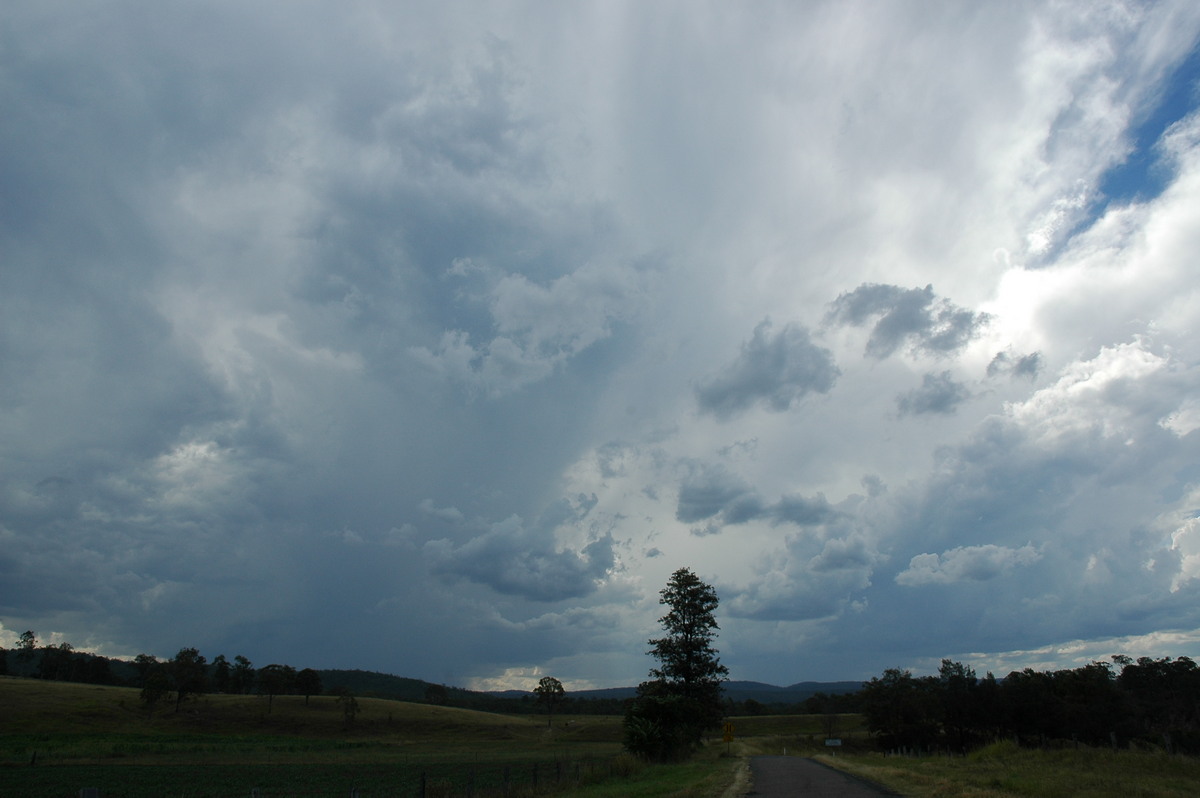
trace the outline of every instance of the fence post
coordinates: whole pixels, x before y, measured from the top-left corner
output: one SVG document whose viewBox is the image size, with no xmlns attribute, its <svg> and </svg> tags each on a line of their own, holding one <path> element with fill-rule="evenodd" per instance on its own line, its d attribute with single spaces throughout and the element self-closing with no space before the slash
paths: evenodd
<svg viewBox="0 0 1200 798">
<path fill-rule="evenodd" d="M 419 784 L 419 798 L 426 798 L 426 774 L 423 770 L 420 775 Z"/>
</svg>

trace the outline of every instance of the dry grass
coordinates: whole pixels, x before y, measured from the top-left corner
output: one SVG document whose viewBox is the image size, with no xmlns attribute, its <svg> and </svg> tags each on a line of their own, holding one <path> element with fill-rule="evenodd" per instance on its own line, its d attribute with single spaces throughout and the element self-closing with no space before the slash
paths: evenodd
<svg viewBox="0 0 1200 798">
<path fill-rule="evenodd" d="M 1189 798 L 1200 794 L 1200 760 L 1154 752 L 1090 749 L 1047 751 L 1020 749 L 1010 743 L 999 743 L 967 757 L 902 758 L 873 755 L 818 757 L 824 762 L 880 784 L 911 798 L 949 798 L 956 795 L 971 798 L 1070 798 L 1083 795 L 1093 798 Z"/>
</svg>

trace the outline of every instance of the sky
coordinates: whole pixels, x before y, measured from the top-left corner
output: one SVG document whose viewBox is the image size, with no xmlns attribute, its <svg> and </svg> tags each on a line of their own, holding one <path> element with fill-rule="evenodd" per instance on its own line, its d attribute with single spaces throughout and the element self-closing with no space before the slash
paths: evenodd
<svg viewBox="0 0 1200 798">
<path fill-rule="evenodd" d="M 551 674 L 571 689 L 632 685 L 646 678 L 666 579 L 687 566 L 718 591 L 719 652 L 733 679 L 769 682 L 868 679 L 894 666 L 929 673 L 946 656 L 987 672 L 1075 667 L 1114 654 L 1200 657 L 1200 5 L 1193 2 L 582 2 L 12 1 L 0 15 L 0 645 L 26 631 L 112 656 L 172 655 L 181 648 L 313 668 L 360 668 L 478 689 L 526 687 Z"/>
</svg>

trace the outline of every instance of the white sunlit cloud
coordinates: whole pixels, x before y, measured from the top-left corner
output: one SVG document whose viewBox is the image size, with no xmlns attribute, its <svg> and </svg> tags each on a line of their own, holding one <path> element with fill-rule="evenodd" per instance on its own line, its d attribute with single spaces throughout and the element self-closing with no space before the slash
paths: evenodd
<svg viewBox="0 0 1200 798">
<path fill-rule="evenodd" d="M 1016 567 L 1034 563 L 1041 557 L 1032 544 L 1016 549 L 987 544 L 982 546 L 958 547 L 939 554 L 934 553 L 918 555 L 912 558 L 908 568 L 896 576 L 897 583 L 908 586 L 916 586 L 924 584 L 947 584 L 967 580 L 984 581 L 996 578 Z"/>
</svg>

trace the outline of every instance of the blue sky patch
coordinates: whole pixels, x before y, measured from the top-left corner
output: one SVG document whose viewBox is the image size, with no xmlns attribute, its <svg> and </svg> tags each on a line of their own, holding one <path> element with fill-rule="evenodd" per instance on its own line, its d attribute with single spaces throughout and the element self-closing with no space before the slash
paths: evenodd
<svg viewBox="0 0 1200 798">
<path fill-rule="evenodd" d="M 1195 109 L 1200 98 L 1200 47 L 1194 47 L 1188 56 L 1164 85 L 1160 100 L 1130 133 L 1135 149 L 1125 161 L 1109 170 L 1101 179 L 1099 189 L 1101 196 L 1095 216 L 1100 216 L 1111 202 L 1145 201 L 1157 197 L 1165 188 L 1169 180 L 1168 171 L 1161 162 L 1161 153 L 1156 146 L 1169 127 Z"/>
</svg>

